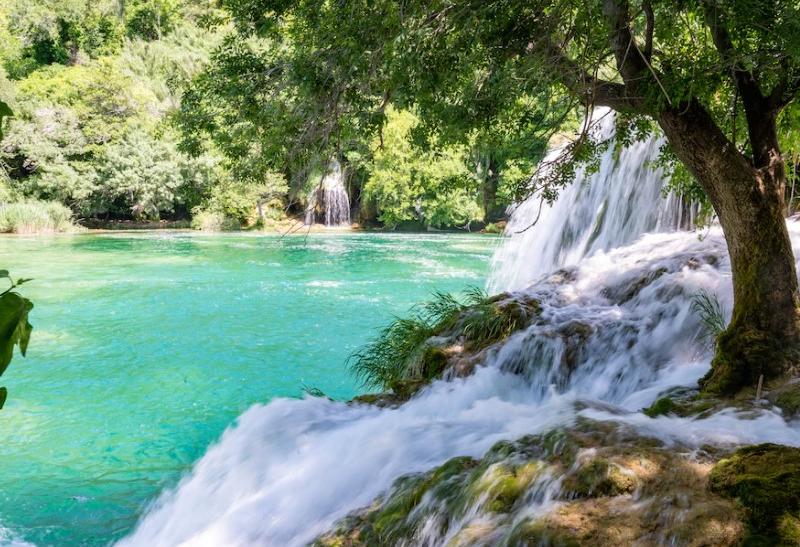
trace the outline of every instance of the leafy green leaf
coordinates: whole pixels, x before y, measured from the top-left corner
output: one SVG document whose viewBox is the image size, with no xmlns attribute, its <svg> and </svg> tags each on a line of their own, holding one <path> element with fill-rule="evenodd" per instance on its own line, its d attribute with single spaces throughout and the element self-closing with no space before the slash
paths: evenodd
<svg viewBox="0 0 800 547">
<path fill-rule="evenodd" d="M 2 409 L 7 398 L 7 388 L 5 387 L 0 387 L 0 409 Z"/>
<path fill-rule="evenodd" d="M 21 355 L 25 355 L 32 330 L 32 326 L 28 321 L 28 315 L 33 306 L 31 302 L 13 291 L 0 296 L 0 376 L 5 371 L 12 359 L 14 345 L 18 345 Z"/>
</svg>

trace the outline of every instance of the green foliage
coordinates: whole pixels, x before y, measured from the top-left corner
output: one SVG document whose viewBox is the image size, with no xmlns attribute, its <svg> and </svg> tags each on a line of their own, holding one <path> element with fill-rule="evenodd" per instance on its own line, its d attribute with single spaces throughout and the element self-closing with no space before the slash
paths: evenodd
<svg viewBox="0 0 800 547">
<path fill-rule="evenodd" d="M 25 356 L 33 328 L 28 319 L 29 313 L 34 308 L 31 301 L 21 296 L 15 289 L 31 279 L 20 278 L 14 281 L 7 270 L 0 270 L 0 278 L 9 280 L 10 286 L 0 294 L 0 376 L 4 373 L 13 358 L 14 349 L 17 345 L 20 355 Z M 7 397 L 7 391 L 6 387 L 0 387 L 0 408 L 2 408 Z"/>
<path fill-rule="evenodd" d="M 169 33 L 175 26 L 178 15 L 178 7 L 175 2 L 168 0 L 139 0 L 130 3 L 130 7 L 126 9 L 125 27 L 129 36 L 144 38 L 148 40 L 158 40 L 165 34 Z"/>
<path fill-rule="evenodd" d="M 519 302 L 515 300 L 503 300 L 497 297 L 491 298 L 481 289 L 473 287 L 464 290 L 460 298 L 451 294 L 435 292 L 430 300 L 414 307 L 409 317 L 396 319 L 382 330 L 374 340 L 349 357 L 350 370 L 368 386 L 380 387 L 385 390 L 407 389 L 406 383 L 410 383 L 414 391 L 432 379 L 441 375 L 447 365 L 447 355 L 442 349 L 428 340 L 434 336 L 446 336 L 451 339 L 462 339 L 475 351 L 499 341 L 525 325 L 531 316 L 539 312 L 539 302 Z"/>
<path fill-rule="evenodd" d="M 527 323 L 528 317 L 528 311 L 515 301 L 504 303 L 495 302 L 486 295 L 475 293 L 471 300 L 476 303 L 468 311 L 462 323 L 463 334 L 472 347 L 484 347 L 503 339 L 519 329 Z M 538 303 L 536 309 L 538 313 Z"/>
<path fill-rule="evenodd" d="M 237 180 L 230 178 L 219 179 L 211 189 L 207 199 L 193 211 L 194 216 L 202 215 L 204 219 L 198 220 L 197 229 L 207 229 L 203 225 L 212 226 L 217 225 L 215 229 L 229 229 L 234 226 L 253 225 L 259 220 L 259 209 L 264 218 L 277 219 L 282 217 L 282 200 L 289 189 L 283 175 L 272 172 L 263 173 L 261 180 Z"/>
<path fill-rule="evenodd" d="M 420 372 L 425 369 L 422 359 L 427 353 L 429 357 L 434 356 L 426 351 L 426 341 L 432 336 L 453 323 L 466 304 L 447 293 L 435 292 L 430 300 L 412 308 L 410 317 L 396 319 L 383 329 L 373 341 L 350 356 L 348 360 L 351 371 L 367 386 L 379 387 L 385 390 L 390 389 L 400 381 L 414 375 L 414 371 Z M 470 292 L 465 295 L 470 300 L 478 293 Z"/>
<path fill-rule="evenodd" d="M 0 233 L 30 234 L 64 232 L 74 229 L 71 210 L 57 202 L 47 202 L 31 200 L 10 203 L 0 204 Z"/>
<path fill-rule="evenodd" d="M 156 43 L 137 38 L 129 41 L 113 56 L 82 58 L 79 64 L 43 64 L 15 83 L 16 116 L 9 125 L 0 152 L 5 184 L 13 198 L 56 201 L 66 204 L 80 217 L 106 216 L 144 220 L 157 219 L 165 215 L 187 215 L 189 210 L 208 201 L 212 186 L 229 175 L 218 154 L 213 150 L 191 158 L 177 150 L 174 137 L 165 125 L 166 116 L 179 105 L 181 87 L 199 71 L 216 41 L 214 29 L 200 29 L 187 19 L 181 19 L 172 31 Z M 126 3 L 129 15 L 151 1 Z M 83 14 L 84 4 L 76 5 L 76 13 Z M 111 12 L 118 19 L 116 1 Z"/>
<path fill-rule="evenodd" d="M 479 183 L 466 167 L 466 149 L 457 145 L 422 152 L 412 144 L 411 133 L 420 121 L 412 113 L 389 109 L 380 140 L 376 138 L 372 145 L 377 149 L 367 170 L 369 174 L 363 188 L 363 197 L 373 205 L 377 212 L 377 218 L 388 227 L 392 228 L 405 221 L 417 220 L 436 228 L 462 226 L 470 221 L 481 219 L 483 215 L 478 200 Z"/>
<path fill-rule="evenodd" d="M 724 312 L 717 296 L 702 289 L 692 297 L 691 310 L 698 315 L 703 326 L 703 337 L 709 339 L 715 340 L 726 328 L 726 322 Z"/>
</svg>

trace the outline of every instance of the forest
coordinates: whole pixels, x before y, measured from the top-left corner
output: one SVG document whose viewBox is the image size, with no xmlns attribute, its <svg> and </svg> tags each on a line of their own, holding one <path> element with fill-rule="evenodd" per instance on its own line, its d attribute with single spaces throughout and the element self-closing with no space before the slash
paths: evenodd
<svg viewBox="0 0 800 547">
<path fill-rule="evenodd" d="M 308 138 L 309 105 L 327 76 L 316 67 L 304 66 L 289 31 L 279 37 L 261 36 L 237 27 L 230 11 L 212 2 L 163 0 L 80 2 L 11 1 L 0 6 L 0 97 L 15 114 L 6 124 L 0 155 L 1 231 L 66 230 L 74 223 L 91 227 L 114 225 L 112 221 L 172 221 L 170 225 L 213 230 L 276 226 L 283 220 L 303 214 L 310 194 L 334 156 L 344 162 L 349 193 L 354 196 L 358 223 L 374 227 L 422 229 L 426 227 L 478 229 L 501 218 L 517 187 L 542 157 L 547 142 L 542 129 L 536 127 L 539 101 L 521 96 L 518 107 L 525 120 L 509 117 L 505 122 L 458 132 L 429 127 L 415 104 L 386 102 L 379 120 L 350 120 L 350 128 L 338 127 L 336 139 L 300 150 L 301 141 Z M 295 71 L 268 83 L 269 68 L 291 63 Z"/>
<path fill-rule="evenodd" d="M 64 545 L 280 547 L 637 545 L 722 546 L 800 545 L 800 19 L 798 0 L 4 0 L 0 5 L 0 356 L 0 434 L 7 476 L 0 502 L 0 546 Z"/>
</svg>

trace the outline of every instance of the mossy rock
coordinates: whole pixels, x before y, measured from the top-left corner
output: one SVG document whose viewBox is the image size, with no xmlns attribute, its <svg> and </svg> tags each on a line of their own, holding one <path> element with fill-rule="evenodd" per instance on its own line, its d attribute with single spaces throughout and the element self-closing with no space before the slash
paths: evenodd
<svg viewBox="0 0 800 547">
<path fill-rule="evenodd" d="M 730 457 L 719 462 L 712 470 L 709 482 L 712 492 L 738 500 L 747 509 L 750 535 L 746 543 L 752 545 L 798 545 L 798 513 L 800 509 L 800 449 L 768 443 L 741 448 Z"/>
<path fill-rule="evenodd" d="M 578 498 L 611 496 L 616 496 L 633 492 L 637 485 L 636 477 L 625 472 L 617 465 L 601 458 L 597 458 L 583 463 L 577 471 L 564 478 L 563 489 Z"/>
<path fill-rule="evenodd" d="M 682 417 L 702 417 L 713 411 L 730 406 L 731 401 L 701 394 L 696 389 L 684 388 L 675 388 L 667 392 L 650 406 L 642 410 L 644 414 L 652 418 L 668 415 L 674 415 Z"/>
<path fill-rule="evenodd" d="M 783 413 L 784 417 L 790 418 L 795 417 L 800 413 L 800 379 L 795 379 L 770 392 L 767 396 L 768 400 L 781 409 Z"/>
</svg>

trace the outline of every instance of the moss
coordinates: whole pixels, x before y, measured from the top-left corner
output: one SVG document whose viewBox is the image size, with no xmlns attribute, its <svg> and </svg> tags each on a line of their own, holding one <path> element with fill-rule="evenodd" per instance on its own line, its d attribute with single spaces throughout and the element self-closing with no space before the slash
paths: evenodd
<svg viewBox="0 0 800 547">
<path fill-rule="evenodd" d="M 774 444 L 762 444 L 742 448 L 736 451 L 730 458 L 720 461 L 713 469 L 710 476 L 710 487 L 713 492 L 736 499 L 747 509 L 750 537 L 748 541 L 751 545 L 766 544 L 791 544 L 791 536 L 797 534 L 797 519 L 800 508 L 800 449 Z"/>
<path fill-rule="evenodd" d="M 545 463 L 538 461 L 531 461 L 518 466 L 500 463 L 489 466 L 486 470 L 471 486 L 471 498 L 475 501 L 484 498 L 488 510 L 497 513 L 508 513 L 530 485 L 545 467 Z"/>
<path fill-rule="evenodd" d="M 670 397 L 662 397 L 655 402 L 649 407 L 643 410 L 644 414 L 652 418 L 663 415 L 674 414 L 677 407 L 676 403 Z"/>
<path fill-rule="evenodd" d="M 593 459 L 579 466 L 577 471 L 569 475 L 564 480 L 562 488 L 573 496 L 581 498 L 590 497 L 615 496 L 632 492 L 637 484 L 633 476 L 622 471 L 620 467 L 603 459 Z"/>
<path fill-rule="evenodd" d="M 652 418 L 667 415 L 674 415 L 682 417 L 699 417 L 704 415 L 710 411 L 730 406 L 731 401 L 724 399 L 714 397 L 710 397 L 706 394 L 700 394 L 678 390 L 670 395 L 661 397 L 650 406 L 642 410 L 644 414 Z"/>
<path fill-rule="evenodd" d="M 429 380 L 441 376 L 448 365 L 448 356 L 442 348 L 432 345 L 428 345 L 423 352 L 420 358 L 420 371 L 422 377 Z"/>
<path fill-rule="evenodd" d="M 424 495 L 430 491 L 439 499 L 452 499 L 461 492 L 461 482 L 453 479 L 477 466 L 477 461 L 467 457 L 458 457 L 450 460 L 429 473 L 401 478 L 396 483 L 388 502 L 369 518 L 370 525 L 366 530 L 365 536 L 366 544 L 373 544 L 378 541 L 384 542 L 410 536 L 417 524 L 412 515 L 413 510 L 418 506 Z"/>
<path fill-rule="evenodd" d="M 800 413 L 800 381 L 796 380 L 783 385 L 769 393 L 767 398 L 775 405 L 779 407 L 783 412 L 784 416 L 789 417 L 793 417 Z"/>
<path fill-rule="evenodd" d="M 775 332 L 753 329 L 744 325 L 743 313 L 739 312 L 734 318 L 729 326 L 717 339 L 717 351 L 712 363 L 712 368 L 700 381 L 700 385 L 705 393 L 733 396 L 746 387 L 755 387 L 761 374 L 767 381 L 781 377 L 791 365 L 800 361 L 800 352 L 797 347 Z"/>
<path fill-rule="evenodd" d="M 511 532 L 507 540 L 506 545 L 514 546 L 531 545 L 539 545 L 551 547 L 578 547 L 582 544 L 567 531 L 552 527 L 542 520 L 535 520 L 527 519 L 516 525 Z"/>
<path fill-rule="evenodd" d="M 399 379 L 395 380 L 390 383 L 390 388 L 396 397 L 403 401 L 410 399 L 413 395 L 428 384 L 430 380 L 419 378 L 409 378 L 405 379 Z"/>
</svg>

